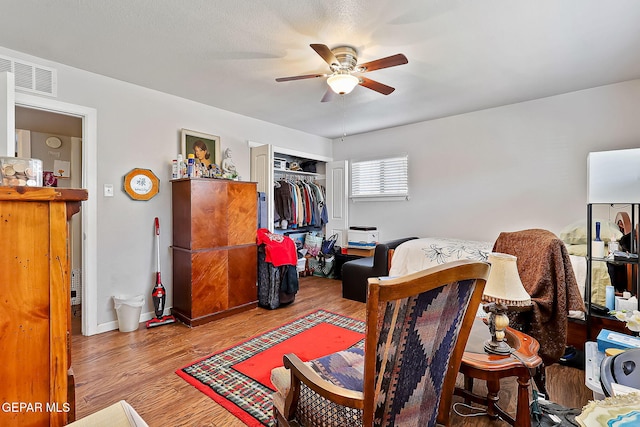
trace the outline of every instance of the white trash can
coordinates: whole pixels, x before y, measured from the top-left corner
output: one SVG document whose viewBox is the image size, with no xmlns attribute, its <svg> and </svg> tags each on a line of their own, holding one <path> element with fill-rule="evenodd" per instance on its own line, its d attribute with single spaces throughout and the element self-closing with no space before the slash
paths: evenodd
<svg viewBox="0 0 640 427">
<path fill-rule="evenodd" d="M 142 307 L 144 304 L 144 295 L 132 296 L 134 297 L 113 296 L 115 310 L 116 310 L 119 328 L 120 332 L 129 332 L 137 330 L 139 326 Z"/>
</svg>

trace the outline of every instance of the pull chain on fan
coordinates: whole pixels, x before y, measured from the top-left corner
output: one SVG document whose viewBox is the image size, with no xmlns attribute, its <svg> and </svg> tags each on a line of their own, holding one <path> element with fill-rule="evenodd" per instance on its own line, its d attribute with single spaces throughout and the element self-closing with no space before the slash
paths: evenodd
<svg viewBox="0 0 640 427">
<path fill-rule="evenodd" d="M 276 78 L 277 82 L 326 77 L 329 87 L 320 102 L 327 102 L 332 100 L 335 94 L 345 95 L 349 93 L 358 85 L 365 87 L 385 95 L 392 93 L 395 88 L 361 76 L 354 76 L 353 73 L 363 73 L 405 64 L 409 62 L 404 54 L 398 54 L 357 65 L 357 53 L 354 48 L 347 46 L 340 46 L 330 50 L 325 44 L 310 44 L 311 48 L 329 65 L 331 73 L 325 74 L 315 74 Z"/>
<path fill-rule="evenodd" d="M 340 102 L 340 106 L 342 110 L 342 131 L 341 142 L 344 142 L 344 138 L 347 136 L 346 127 L 346 110 L 347 112 L 346 103 L 346 98 L 345 96 L 341 96 Z"/>
</svg>

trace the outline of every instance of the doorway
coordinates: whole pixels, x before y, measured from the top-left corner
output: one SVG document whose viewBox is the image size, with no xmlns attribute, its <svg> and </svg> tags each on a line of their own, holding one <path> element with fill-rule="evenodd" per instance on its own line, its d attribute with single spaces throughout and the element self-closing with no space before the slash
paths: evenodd
<svg viewBox="0 0 640 427">
<path fill-rule="evenodd" d="M 44 120 L 51 118 L 55 122 L 60 122 L 68 120 L 73 123 L 81 123 L 81 132 L 80 137 L 74 136 L 70 138 L 70 145 L 78 147 L 74 150 L 75 156 L 73 162 L 81 168 L 75 175 L 78 180 L 68 186 L 82 187 L 89 192 L 89 200 L 82 202 L 81 215 L 73 215 L 78 217 L 77 224 L 71 223 L 71 232 L 77 236 L 77 246 L 72 257 L 78 257 L 81 267 L 80 277 L 76 275 L 75 280 L 81 282 L 75 286 L 80 288 L 80 326 L 80 330 L 83 335 L 93 335 L 100 332 L 97 321 L 97 244 L 97 202 L 96 198 L 97 178 L 96 170 L 97 162 L 96 144 L 97 138 L 97 111 L 92 108 L 67 103 L 52 99 L 16 92 L 15 97 L 16 113 L 24 108 L 34 113 L 50 113 L 40 117 Z M 42 133 L 54 133 L 55 127 L 44 128 Z M 16 117 L 16 129 L 22 124 Z M 48 150 L 44 155 L 49 156 Z"/>
<path fill-rule="evenodd" d="M 17 157 L 27 157 L 41 160 L 45 176 L 44 185 L 61 188 L 82 188 L 82 118 L 65 114 L 20 106 L 15 107 L 15 126 L 18 137 L 17 152 Z M 81 334 L 82 274 L 82 209 L 71 218 L 69 232 L 69 248 L 71 264 L 70 283 L 71 292 L 72 334 Z M 68 164 L 69 166 L 64 174 L 55 171 Z"/>
</svg>

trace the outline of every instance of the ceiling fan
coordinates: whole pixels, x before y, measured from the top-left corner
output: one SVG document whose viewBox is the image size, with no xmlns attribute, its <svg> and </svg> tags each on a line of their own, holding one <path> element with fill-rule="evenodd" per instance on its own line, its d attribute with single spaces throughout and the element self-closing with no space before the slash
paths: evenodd
<svg viewBox="0 0 640 427">
<path fill-rule="evenodd" d="M 341 46 L 331 49 L 323 44 L 310 44 L 311 48 L 323 58 L 330 68 L 332 73 L 303 75 L 288 77 L 276 78 L 277 82 L 297 80 L 313 78 L 328 77 L 327 82 L 329 87 L 320 102 L 326 102 L 331 100 L 335 94 L 348 94 L 354 89 L 356 85 L 360 85 L 385 95 L 392 93 L 396 89 L 386 85 L 362 76 L 354 76 L 354 73 L 362 73 L 409 63 L 404 54 L 398 54 L 361 64 L 356 63 L 358 59 L 356 50 L 349 46 Z"/>
</svg>

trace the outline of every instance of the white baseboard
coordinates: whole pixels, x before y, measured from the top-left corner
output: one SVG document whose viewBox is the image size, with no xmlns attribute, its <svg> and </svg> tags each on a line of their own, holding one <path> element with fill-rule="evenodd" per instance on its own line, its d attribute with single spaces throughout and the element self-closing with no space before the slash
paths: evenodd
<svg viewBox="0 0 640 427">
<path fill-rule="evenodd" d="M 99 324 L 97 334 L 102 333 L 120 329 L 119 328 L 119 324 L 117 318 L 116 320 L 103 323 Z M 143 323 L 151 319 L 156 317 L 155 312 L 146 312 L 141 314 L 140 319 L 140 323 Z M 166 308 L 163 314 L 166 315 L 172 314 L 170 308 Z"/>
</svg>

